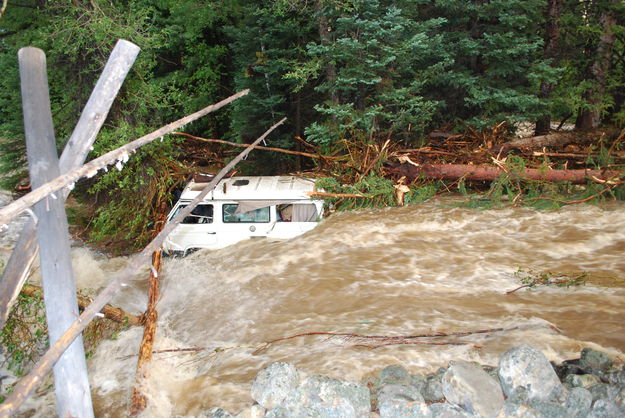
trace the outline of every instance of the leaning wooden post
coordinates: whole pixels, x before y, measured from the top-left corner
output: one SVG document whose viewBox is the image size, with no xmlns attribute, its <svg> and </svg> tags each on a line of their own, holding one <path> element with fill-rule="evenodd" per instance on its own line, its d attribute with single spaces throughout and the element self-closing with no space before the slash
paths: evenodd
<svg viewBox="0 0 625 418">
<path fill-rule="evenodd" d="M 64 149 L 59 161 L 60 171 L 64 173 L 78 167 L 83 164 L 96 137 L 105 120 L 111 106 L 125 78 L 133 64 L 140 50 L 138 46 L 125 40 L 118 40 L 98 80 Z M 18 241 L 6 265 L 0 281 L 0 328 L 4 327 L 14 301 L 26 280 L 31 266 L 36 257 L 38 248 L 36 240 L 35 223 L 31 218 L 23 228 Z M 63 196 L 67 197 L 69 190 L 63 189 Z"/>
<path fill-rule="evenodd" d="M 67 220 L 62 195 L 57 196 L 51 195 L 34 205 L 34 211 L 38 219 L 37 232 L 40 249 L 40 260 L 49 337 L 51 346 L 59 339 L 79 315 L 74 279 L 72 270 Z M 26 143 L 31 181 L 34 188 L 60 176 L 49 98 L 45 54 L 39 48 L 27 47 L 18 51 Z M 78 336 L 55 365 L 53 371 L 58 415 L 62 417 L 93 417 L 93 413 L 82 337 Z"/>
<path fill-rule="evenodd" d="M 130 412 L 132 416 L 136 416 L 144 410 L 147 404 L 147 398 L 141 391 L 141 383 L 148 375 L 147 366 L 151 360 L 156 330 L 158 315 L 156 307 L 159 297 L 159 279 L 161 264 L 162 250 L 156 250 L 152 256 L 152 266 L 149 278 L 149 288 L 147 308 L 144 317 L 144 332 L 139 352 L 139 356 L 136 369 L 135 385 L 132 392 L 132 403 Z"/>
<path fill-rule="evenodd" d="M 28 375 L 22 378 L 14 387 L 13 393 L 5 399 L 4 403 L 0 404 L 0 416 L 4 417 L 15 413 L 19 407 L 30 395 L 57 361 L 64 351 L 80 334 L 99 312 L 119 291 L 122 287 L 127 286 L 126 281 L 147 262 L 149 255 L 160 249 L 165 239 L 191 212 L 230 170 L 239 162 L 249 154 L 253 147 L 249 147 L 228 163 L 194 199 L 174 218 L 169 221 L 155 238 L 144 249 L 141 253 L 134 257 L 128 266 L 105 288 L 99 294 L 65 333 L 40 359 Z M 252 145 L 256 145 L 263 140 L 287 119 L 285 117 L 266 131 L 263 135 L 256 139 Z"/>
</svg>

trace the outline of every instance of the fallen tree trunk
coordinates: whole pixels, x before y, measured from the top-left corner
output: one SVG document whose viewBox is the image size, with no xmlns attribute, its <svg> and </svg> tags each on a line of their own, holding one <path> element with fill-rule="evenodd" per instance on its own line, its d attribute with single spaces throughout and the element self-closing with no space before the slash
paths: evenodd
<svg viewBox="0 0 625 418">
<path fill-rule="evenodd" d="M 476 181 L 493 181 L 506 172 L 502 168 L 489 166 L 479 166 L 456 164 L 427 164 L 415 165 L 407 163 L 395 163 L 386 167 L 386 173 L 401 176 L 406 176 L 410 181 L 420 177 L 443 180 L 455 180 L 462 179 Z M 620 179 L 623 175 L 619 171 L 611 170 L 589 170 L 581 169 L 559 170 L 529 169 L 529 168 L 517 174 L 522 178 L 533 180 L 556 182 L 585 183 L 589 180 L 601 182 L 608 182 Z"/>
<path fill-rule="evenodd" d="M 119 308 L 107 304 L 102 308 L 101 313 L 108 319 L 118 323 L 127 324 L 133 326 L 137 326 L 142 325 L 143 319 L 141 316 L 130 314 Z M 40 298 L 43 297 L 43 291 L 41 287 L 33 285 L 24 285 L 20 293 L 27 296 Z M 78 305 L 81 310 L 89 306 L 92 301 L 88 297 L 77 295 Z"/>
<path fill-rule="evenodd" d="M 506 153 L 514 149 L 539 149 L 545 147 L 562 147 L 568 144 L 574 143 L 579 144 L 584 144 L 591 141 L 595 142 L 599 138 L 607 136 L 611 136 L 612 132 L 606 132 L 594 131 L 592 132 L 561 132 L 538 136 L 518 139 L 501 144 L 493 148 L 493 153 Z"/>
</svg>

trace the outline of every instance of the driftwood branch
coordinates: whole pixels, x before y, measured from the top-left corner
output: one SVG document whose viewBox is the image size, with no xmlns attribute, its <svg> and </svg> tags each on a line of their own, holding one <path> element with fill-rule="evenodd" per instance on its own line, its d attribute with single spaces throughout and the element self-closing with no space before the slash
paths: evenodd
<svg viewBox="0 0 625 418">
<path fill-rule="evenodd" d="M 49 348 L 30 373 L 19 381 L 14 388 L 14 392 L 0 406 L 0 416 L 11 415 L 15 413 L 19 407 L 30 395 L 39 384 L 76 337 L 83 331 L 98 313 L 118 292 L 122 287 L 127 286 L 126 282 L 136 271 L 149 262 L 150 255 L 159 249 L 167 236 L 195 207 L 237 163 L 251 152 L 252 148 L 248 148 L 223 168 L 211 182 L 204 188 L 200 194 L 171 221 L 163 229 L 141 253 L 135 257 L 126 267 L 94 300 L 83 312 L 80 316 L 67 330 L 56 343 Z M 276 128 L 284 122 L 286 118 L 271 127 L 252 144 L 256 145 L 263 140 Z"/>
<path fill-rule="evenodd" d="M 255 149 L 282 153 L 307 157 L 315 159 L 332 160 L 338 160 L 343 159 L 343 157 L 333 156 L 326 156 L 318 153 L 316 154 L 290 150 L 275 147 L 259 146 L 261 145 L 253 146 L 250 144 L 243 144 L 217 139 L 212 139 L 204 138 L 181 132 L 174 132 L 171 134 L 182 136 L 203 142 L 212 143 L 217 143 L 235 147 L 246 148 L 251 147 Z"/>
<path fill-rule="evenodd" d="M 138 326 L 143 324 L 143 317 L 127 313 L 123 309 L 106 304 L 101 311 L 105 318 L 121 324 L 127 324 L 133 326 Z M 43 297 L 42 289 L 38 286 L 28 284 L 24 285 L 20 293 L 27 296 L 41 298 Z M 79 309 L 84 309 L 93 301 L 89 298 L 81 295 L 77 295 Z"/>
<path fill-rule="evenodd" d="M 551 134 L 518 139 L 501 144 L 493 149 L 493 153 L 505 153 L 511 150 L 516 149 L 522 150 L 525 149 L 539 149 L 545 147 L 561 147 L 570 143 L 584 143 L 595 140 L 599 137 L 612 134 L 614 132 L 602 132 L 597 131 L 593 132 L 559 132 Z"/>
<path fill-rule="evenodd" d="M 336 193 L 310 191 L 305 193 L 310 197 L 333 198 L 373 198 L 373 196 L 369 196 L 361 194 Z"/>
<path fill-rule="evenodd" d="M 140 147 L 168 134 L 193 121 L 224 106 L 249 93 L 249 90 L 244 90 L 221 101 L 160 128 L 121 147 L 107 153 L 74 170 L 67 173 L 41 186 L 6 206 L 0 210 L 0 225 L 5 224 L 11 219 L 45 197 L 63 188 L 71 185 L 81 178 L 94 176 L 99 170 L 117 162 L 121 163 L 127 160 L 130 154 Z"/>
<path fill-rule="evenodd" d="M 365 335 L 349 333 L 315 332 L 302 333 L 274 339 L 266 342 L 255 350 L 252 354 L 259 354 L 266 350 L 275 343 L 298 338 L 310 336 L 325 336 L 329 339 L 339 338 L 345 342 L 351 342 L 353 346 L 374 349 L 384 346 L 409 344 L 418 345 L 470 345 L 480 349 L 484 347 L 475 344 L 455 341 L 431 341 L 428 339 L 435 339 L 445 337 L 460 337 L 481 334 L 510 331 L 524 328 L 521 326 L 507 328 L 496 328 L 454 332 L 436 332 L 403 336 L 373 335 Z M 426 341 L 414 341 L 419 339 L 426 339 Z"/>
</svg>

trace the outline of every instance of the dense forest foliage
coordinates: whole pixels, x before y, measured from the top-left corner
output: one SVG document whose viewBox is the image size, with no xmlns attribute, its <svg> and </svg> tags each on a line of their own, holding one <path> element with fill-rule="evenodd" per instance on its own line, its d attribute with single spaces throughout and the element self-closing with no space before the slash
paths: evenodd
<svg viewBox="0 0 625 418">
<path fill-rule="evenodd" d="M 327 154 L 344 152 L 346 145 L 391 142 L 407 147 L 419 146 L 428 132 L 440 128 L 456 132 L 485 130 L 506 120 L 509 130 L 519 121 L 536 122 L 536 134 L 548 133 L 551 121 L 573 121 L 578 129 L 590 130 L 603 125 L 625 125 L 625 4 L 620 0 L 284 0 L 267 1 L 241 0 L 204 1 L 192 0 L 12 0 L 4 1 L 0 27 L 0 167 L 6 189 L 28 181 L 24 171 L 25 159 L 17 55 L 18 48 L 32 44 L 47 53 L 52 108 L 59 150 L 70 134 L 116 40 L 123 37 L 143 49 L 119 95 L 92 152 L 92 158 L 246 87 L 252 93 L 228 108 L 185 127 L 185 132 L 203 137 L 249 143 L 274 122 L 286 116 L 289 120 L 272 138 L 272 146 L 301 151 L 305 141 Z M 141 149 L 121 171 L 114 170 L 78 186 L 77 196 L 97 209 L 88 217 L 93 239 L 118 240 L 131 237 L 140 243 L 150 236 L 154 221 L 170 202 L 172 190 L 191 172 L 220 164 L 235 151 L 175 136 Z M 257 152 L 239 169 L 254 174 L 284 173 L 314 167 L 315 161 L 291 155 Z"/>
</svg>

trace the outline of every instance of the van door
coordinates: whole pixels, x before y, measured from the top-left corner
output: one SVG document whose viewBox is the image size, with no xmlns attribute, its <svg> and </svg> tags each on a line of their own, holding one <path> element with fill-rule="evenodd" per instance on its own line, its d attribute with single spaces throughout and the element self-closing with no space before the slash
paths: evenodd
<svg viewBox="0 0 625 418">
<path fill-rule="evenodd" d="M 270 207 L 268 206 L 255 209 L 241 213 L 237 213 L 238 203 L 224 203 L 222 206 L 222 224 L 220 229 L 219 246 L 226 246 L 245 239 L 253 238 L 266 238 L 269 232 L 275 224 L 275 219 L 272 223 Z"/>
<path fill-rule="evenodd" d="M 185 252 L 190 249 L 195 248 L 215 248 L 217 242 L 217 238 L 214 220 L 214 208 L 213 204 L 199 203 L 193 210 L 189 216 L 185 217 L 181 223 L 176 227 L 168 237 L 165 243 L 165 248 L 170 251 L 180 251 Z M 188 205 L 188 202 L 180 202 L 170 215 L 169 220 L 173 219 L 184 208 Z"/>
</svg>

